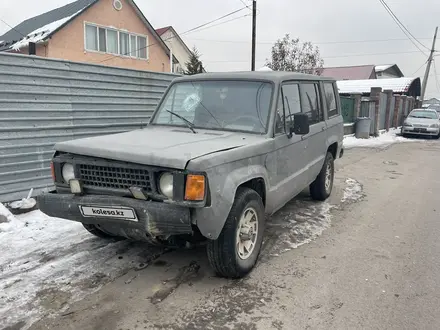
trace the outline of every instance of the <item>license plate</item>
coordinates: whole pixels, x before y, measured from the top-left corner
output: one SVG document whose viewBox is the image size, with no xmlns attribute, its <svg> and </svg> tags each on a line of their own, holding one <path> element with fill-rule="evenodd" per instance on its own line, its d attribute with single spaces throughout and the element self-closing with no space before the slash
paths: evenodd
<svg viewBox="0 0 440 330">
<path fill-rule="evenodd" d="M 79 205 L 79 210 L 80 208 L 81 214 L 85 217 L 93 217 L 114 218 L 132 221 L 138 221 L 138 219 L 134 210 L 134 209 L 126 207 L 113 207 L 93 206 L 89 206 Z"/>
</svg>

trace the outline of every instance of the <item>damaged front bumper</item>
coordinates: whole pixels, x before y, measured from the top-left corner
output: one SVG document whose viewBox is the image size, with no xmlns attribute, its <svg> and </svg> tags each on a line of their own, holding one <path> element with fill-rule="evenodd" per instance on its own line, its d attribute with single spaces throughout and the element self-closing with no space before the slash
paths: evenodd
<svg viewBox="0 0 440 330">
<path fill-rule="evenodd" d="M 113 235 L 139 240 L 149 241 L 153 238 L 188 234 L 192 233 L 191 217 L 189 208 L 160 202 L 137 200 L 132 198 L 98 195 L 92 195 L 78 196 L 71 194 L 59 194 L 55 192 L 52 192 L 40 195 L 37 199 L 39 209 L 46 214 L 50 216 L 76 221 L 86 224 L 90 224 L 97 225 Z"/>
</svg>

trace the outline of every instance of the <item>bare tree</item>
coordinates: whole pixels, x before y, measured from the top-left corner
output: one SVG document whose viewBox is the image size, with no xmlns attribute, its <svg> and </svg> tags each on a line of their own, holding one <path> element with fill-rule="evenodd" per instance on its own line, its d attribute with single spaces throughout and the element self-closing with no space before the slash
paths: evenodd
<svg viewBox="0 0 440 330">
<path fill-rule="evenodd" d="M 289 34 L 287 34 L 281 39 L 277 40 L 272 48 L 271 55 L 271 59 L 266 61 L 266 66 L 275 71 L 289 71 L 313 74 L 320 75 L 321 73 L 324 62 L 320 55 L 319 48 L 315 46 L 310 42 L 301 43 L 299 38 L 291 39 Z"/>
</svg>

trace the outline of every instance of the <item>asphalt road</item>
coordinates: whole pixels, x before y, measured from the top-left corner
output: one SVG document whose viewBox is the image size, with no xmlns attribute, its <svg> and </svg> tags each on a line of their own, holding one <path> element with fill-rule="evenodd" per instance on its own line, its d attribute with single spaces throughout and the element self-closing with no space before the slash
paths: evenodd
<svg viewBox="0 0 440 330">
<path fill-rule="evenodd" d="M 31 326 L 32 330 L 55 329 L 103 329 L 107 330 L 144 329 L 399 329 L 440 329 L 440 174 L 440 143 L 435 141 L 396 144 L 386 149 L 349 149 L 337 166 L 335 191 L 328 203 L 313 203 L 305 193 L 269 220 L 268 233 L 259 265 L 248 278 L 238 281 L 229 281 L 215 277 L 209 268 L 203 248 L 165 253 L 159 256 L 144 269 L 134 269 L 73 304 L 68 303 L 54 304 L 62 295 L 55 294 L 45 303 L 54 317 L 47 317 Z M 59 307 L 50 309 L 51 304 Z"/>
</svg>

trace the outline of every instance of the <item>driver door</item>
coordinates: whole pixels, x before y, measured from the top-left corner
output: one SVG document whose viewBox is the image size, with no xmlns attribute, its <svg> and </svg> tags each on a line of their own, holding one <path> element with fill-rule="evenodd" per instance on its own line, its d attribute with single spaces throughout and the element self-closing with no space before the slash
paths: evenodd
<svg viewBox="0 0 440 330">
<path fill-rule="evenodd" d="M 278 210 L 304 189 L 307 184 L 306 163 L 305 155 L 307 147 L 307 140 L 298 135 L 293 135 L 289 137 L 290 126 L 293 122 L 293 114 L 301 112 L 301 103 L 298 83 L 294 82 L 289 82 L 282 85 L 278 98 L 277 109 L 275 116 L 274 147 L 273 160 L 272 172 L 270 176 L 273 195 L 274 210 Z"/>
</svg>

